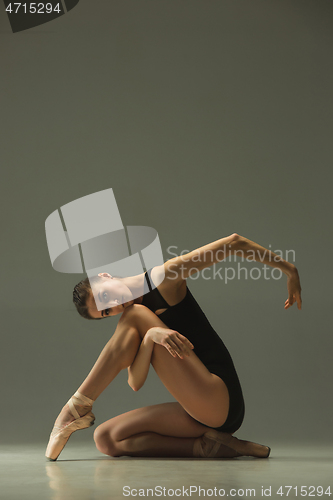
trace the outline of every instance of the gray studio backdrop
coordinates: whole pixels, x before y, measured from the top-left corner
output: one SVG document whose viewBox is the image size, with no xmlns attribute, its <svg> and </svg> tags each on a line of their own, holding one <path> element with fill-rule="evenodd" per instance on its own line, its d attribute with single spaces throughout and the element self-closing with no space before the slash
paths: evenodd
<svg viewBox="0 0 333 500">
<path fill-rule="evenodd" d="M 166 261 L 170 251 L 190 250 L 235 232 L 274 250 L 294 249 L 303 291 L 303 310 L 282 308 L 287 297 L 286 279 L 189 280 L 187 284 L 231 352 L 242 384 L 246 403 L 246 420 L 236 436 L 268 444 L 286 440 L 323 442 L 332 437 L 331 364 L 332 355 L 331 298 L 332 254 L 332 95 L 333 3 L 329 0 L 216 0 L 83 1 L 60 19 L 13 35 L 4 10 L 1 19 L 1 123 L 2 277 L 1 322 L 2 418 L 1 439 L 3 443 L 46 442 L 58 412 L 82 382 L 117 325 L 117 317 L 100 322 L 88 321 L 78 316 L 71 301 L 73 286 L 85 276 L 56 273 L 52 268 L 46 245 L 44 224 L 48 214 L 74 199 L 112 187 L 124 224 L 151 226 L 158 231 Z M 151 369 L 146 385 L 136 394 L 128 385 L 124 371 L 95 403 L 96 424 L 133 408 L 173 400 Z M 72 436 L 76 441 L 92 439 L 93 428 Z"/>
</svg>

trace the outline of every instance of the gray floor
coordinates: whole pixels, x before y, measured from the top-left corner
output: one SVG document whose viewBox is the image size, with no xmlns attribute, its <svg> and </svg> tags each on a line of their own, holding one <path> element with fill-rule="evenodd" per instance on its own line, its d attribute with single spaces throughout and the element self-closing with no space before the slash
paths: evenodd
<svg viewBox="0 0 333 500">
<path fill-rule="evenodd" d="M 287 486 L 293 487 L 287 498 L 302 498 L 300 487 L 308 487 L 302 491 L 309 496 L 318 497 L 321 490 L 312 491 L 311 486 L 324 488 L 324 493 L 329 485 L 333 494 L 333 447 L 308 445 L 272 446 L 271 458 L 265 460 L 245 458 L 217 460 L 191 459 L 113 458 L 104 456 L 96 450 L 93 443 L 72 443 L 67 444 L 57 462 L 46 462 L 44 458 L 45 445 L 23 446 L 3 446 L 0 455 L 0 469 L 1 479 L 0 498 L 18 500 L 29 498 L 34 500 L 95 499 L 120 499 L 137 497 L 142 498 L 156 497 L 167 498 L 171 496 L 185 498 L 221 498 L 222 495 L 234 498 L 263 498 L 267 496 L 279 499 L 287 497 Z M 283 496 L 278 494 L 279 486 L 283 487 Z M 329 495 L 323 494 L 323 498 L 329 499 Z M 199 487 L 203 488 L 199 496 Z"/>
</svg>

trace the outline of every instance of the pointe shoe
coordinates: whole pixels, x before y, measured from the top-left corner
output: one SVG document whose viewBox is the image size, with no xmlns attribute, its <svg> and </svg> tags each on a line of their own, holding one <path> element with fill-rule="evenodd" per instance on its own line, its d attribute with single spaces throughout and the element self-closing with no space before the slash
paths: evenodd
<svg viewBox="0 0 333 500">
<path fill-rule="evenodd" d="M 269 447 L 246 441 L 240 440 L 230 434 L 216 431 L 217 430 L 208 430 L 202 437 L 197 439 L 194 444 L 193 453 L 195 457 L 214 458 L 214 457 L 225 458 L 229 458 L 243 456 L 251 456 L 259 458 L 268 458 L 271 450 Z"/>
<path fill-rule="evenodd" d="M 58 457 L 66 444 L 71 434 L 77 430 L 87 428 L 93 425 L 95 420 L 94 414 L 90 411 L 81 417 L 75 408 L 74 403 L 78 406 L 90 405 L 91 406 L 94 401 L 81 394 L 77 391 L 69 400 L 67 403 L 69 406 L 70 411 L 75 418 L 76 419 L 63 427 L 54 426 L 51 433 L 45 454 L 46 458 L 50 461 L 55 461 Z"/>
</svg>

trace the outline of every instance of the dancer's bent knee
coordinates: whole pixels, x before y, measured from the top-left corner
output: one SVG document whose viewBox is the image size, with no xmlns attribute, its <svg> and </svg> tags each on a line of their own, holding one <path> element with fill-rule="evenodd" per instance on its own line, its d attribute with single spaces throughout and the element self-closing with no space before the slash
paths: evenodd
<svg viewBox="0 0 333 500">
<path fill-rule="evenodd" d="M 115 457 L 119 456 L 119 451 L 116 446 L 116 443 L 112 439 L 109 432 L 103 428 L 103 424 L 95 429 L 94 434 L 94 439 L 97 449 L 102 453 L 106 455 Z"/>
<path fill-rule="evenodd" d="M 132 326 L 136 328 L 141 338 L 143 338 L 148 330 L 153 326 L 157 326 L 163 324 L 160 319 L 151 312 L 146 306 L 139 304 L 132 304 L 123 314 L 123 319 L 128 326 Z"/>
</svg>

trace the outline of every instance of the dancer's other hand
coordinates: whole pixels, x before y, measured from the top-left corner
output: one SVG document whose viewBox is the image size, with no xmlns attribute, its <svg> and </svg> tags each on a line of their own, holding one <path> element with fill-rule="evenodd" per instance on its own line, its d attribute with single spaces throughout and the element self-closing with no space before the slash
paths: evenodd
<svg viewBox="0 0 333 500">
<path fill-rule="evenodd" d="M 290 307 L 296 302 L 299 310 L 301 310 L 302 305 L 301 292 L 301 288 L 299 276 L 296 266 L 288 276 L 287 282 L 288 294 L 288 298 L 285 302 L 284 310 Z"/>
<path fill-rule="evenodd" d="M 146 335 L 147 335 L 156 343 L 164 346 L 173 357 L 178 357 L 182 359 L 186 356 L 189 356 L 191 351 L 194 347 L 192 343 L 184 336 L 178 332 L 174 330 L 169 329 L 160 327 L 153 327 L 147 331 Z"/>
</svg>

